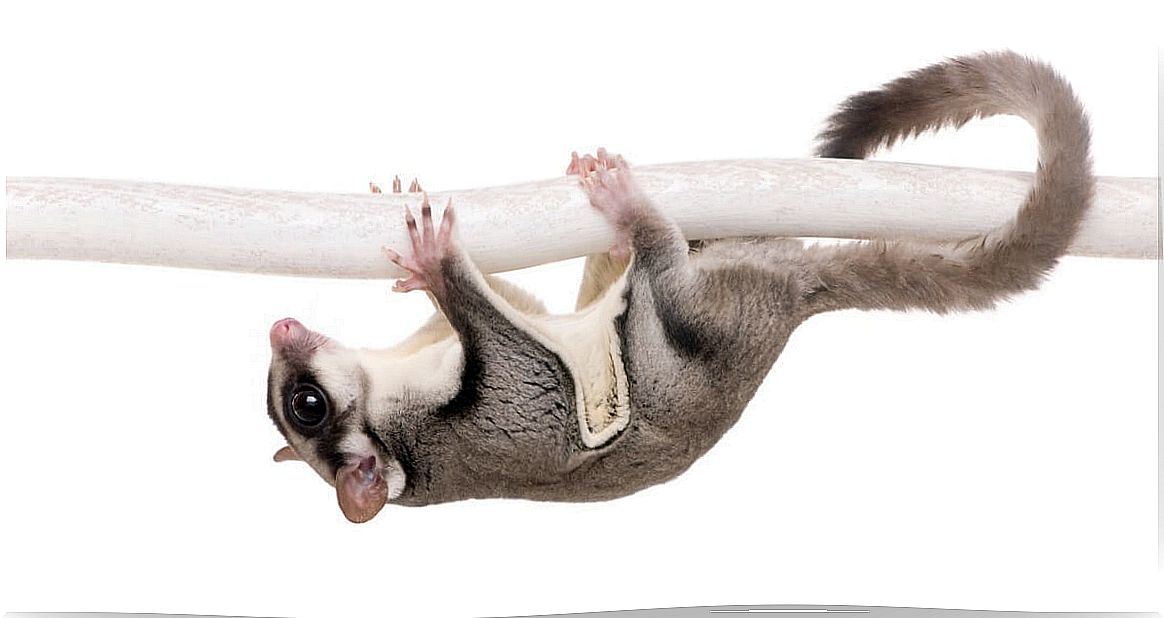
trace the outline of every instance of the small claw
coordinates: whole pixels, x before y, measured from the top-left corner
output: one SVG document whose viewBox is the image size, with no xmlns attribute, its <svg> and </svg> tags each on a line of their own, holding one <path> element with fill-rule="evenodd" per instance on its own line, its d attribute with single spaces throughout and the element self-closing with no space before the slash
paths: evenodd
<svg viewBox="0 0 1164 618">
<path fill-rule="evenodd" d="M 428 200 L 426 193 L 422 204 L 421 219 L 423 232 L 422 237 L 425 243 L 431 243 L 434 237 L 434 233 L 431 206 Z"/>
<path fill-rule="evenodd" d="M 411 183 L 409 188 L 409 192 L 414 193 L 423 191 L 420 184 L 419 185 L 418 179 L 414 178 Z"/>
<path fill-rule="evenodd" d="M 421 243 L 416 221 L 409 208 L 406 206 L 404 207 L 405 213 L 406 226 L 412 247 L 414 252 L 419 248 Z"/>
<path fill-rule="evenodd" d="M 401 265 L 402 257 L 399 253 L 392 249 L 388 247 L 382 247 L 381 250 L 382 254 L 389 260 L 394 263 Z"/>
<path fill-rule="evenodd" d="M 401 193 L 401 182 L 398 175 L 394 177 L 392 184 L 392 193 Z"/>
<path fill-rule="evenodd" d="M 410 273 L 414 273 L 419 270 L 415 261 L 408 257 L 404 256 L 389 248 L 385 247 L 382 250 L 385 257 L 398 267 Z"/>
<path fill-rule="evenodd" d="M 373 182 L 368 182 L 371 193 L 376 194 L 381 194 L 382 192 L 381 188 L 377 184 Z"/>
<path fill-rule="evenodd" d="M 447 243 L 452 234 L 452 229 L 455 222 L 455 212 L 452 205 L 450 197 L 442 214 L 442 219 L 439 234 L 439 240 L 443 243 Z"/>
<path fill-rule="evenodd" d="M 566 171 L 566 175 L 580 174 L 579 165 L 579 159 L 577 151 L 571 151 L 571 160 L 568 166 Z"/>
</svg>

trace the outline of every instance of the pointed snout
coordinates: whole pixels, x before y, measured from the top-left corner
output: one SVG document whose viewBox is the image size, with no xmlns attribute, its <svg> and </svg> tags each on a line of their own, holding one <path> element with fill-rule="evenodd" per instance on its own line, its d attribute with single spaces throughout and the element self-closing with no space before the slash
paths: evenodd
<svg viewBox="0 0 1164 618">
<path fill-rule="evenodd" d="M 273 323 L 269 335 L 273 351 L 285 355 L 309 355 L 321 348 L 327 347 L 333 344 L 332 340 L 326 336 L 311 330 L 298 321 L 292 318 L 285 318 Z"/>
<path fill-rule="evenodd" d="M 285 318 L 275 322 L 270 330 L 270 338 L 271 346 L 276 349 L 283 349 L 288 347 L 295 341 L 304 339 L 308 335 L 308 330 L 298 321 L 292 318 Z"/>
</svg>

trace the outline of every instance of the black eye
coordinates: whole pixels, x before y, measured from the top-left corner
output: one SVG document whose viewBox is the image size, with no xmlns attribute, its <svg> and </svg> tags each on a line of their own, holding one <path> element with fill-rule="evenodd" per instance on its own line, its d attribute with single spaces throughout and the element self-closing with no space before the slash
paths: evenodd
<svg viewBox="0 0 1164 618">
<path fill-rule="evenodd" d="M 328 400 L 322 391 L 317 387 L 311 384 L 299 384 L 294 389 L 287 405 L 288 413 L 293 420 L 305 427 L 314 427 L 323 422 L 328 412 Z"/>
</svg>

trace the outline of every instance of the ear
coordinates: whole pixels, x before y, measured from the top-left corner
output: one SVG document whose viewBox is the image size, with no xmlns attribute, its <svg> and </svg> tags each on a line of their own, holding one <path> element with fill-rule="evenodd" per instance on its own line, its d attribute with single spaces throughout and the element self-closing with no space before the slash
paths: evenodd
<svg viewBox="0 0 1164 618">
<path fill-rule="evenodd" d="M 378 469 L 376 457 L 363 457 L 360 462 L 345 466 L 338 471 L 335 480 L 335 486 L 339 505 L 346 518 L 353 523 L 363 523 L 373 518 L 382 508 L 387 501 L 388 495 L 387 483 Z"/>
<path fill-rule="evenodd" d="M 302 461 L 302 458 L 289 446 L 284 446 L 275 453 L 273 458 L 275 462 L 292 461 Z"/>
</svg>

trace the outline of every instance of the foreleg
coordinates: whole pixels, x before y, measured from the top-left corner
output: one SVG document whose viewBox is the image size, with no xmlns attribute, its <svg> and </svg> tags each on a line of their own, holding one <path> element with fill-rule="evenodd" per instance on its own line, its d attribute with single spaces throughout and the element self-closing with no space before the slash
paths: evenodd
<svg viewBox="0 0 1164 618">
<path fill-rule="evenodd" d="M 406 222 L 412 251 L 406 256 L 390 249 L 384 249 L 388 258 L 409 273 L 409 277 L 398 281 L 393 289 L 402 292 L 425 290 L 430 293 L 461 343 L 465 355 L 463 375 L 462 397 L 456 405 L 492 405 L 497 409 L 525 405 L 536 413 L 537 402 L 553 400 L 549 405 L 560 405 L 562 391 L 572 392 L 573 386 L 561 362 L 531 332 L 524 315 L 488 284 L 485 278 L 455 240 L 454 231 L 455 214 L 450 204 L 445 209 L 439 229 L 435 229 L 427 196 L 422 204 L 420 224 L 406 211 Z M 521 420 L 523 412 L 514 408 L 509 417 Z M 500 419 L 507 416 L 499 413 L 495 418 Z"/>
</svg>

